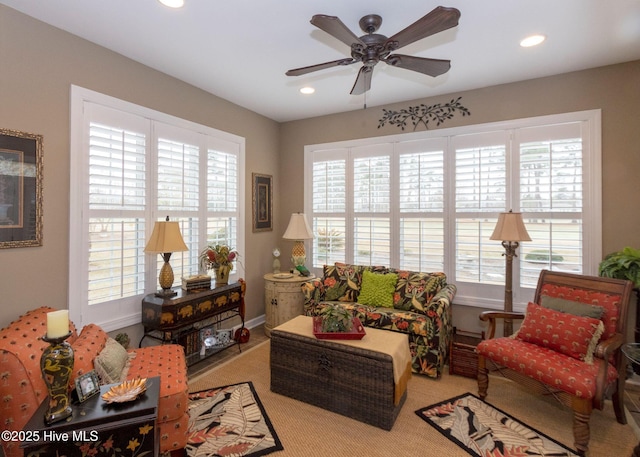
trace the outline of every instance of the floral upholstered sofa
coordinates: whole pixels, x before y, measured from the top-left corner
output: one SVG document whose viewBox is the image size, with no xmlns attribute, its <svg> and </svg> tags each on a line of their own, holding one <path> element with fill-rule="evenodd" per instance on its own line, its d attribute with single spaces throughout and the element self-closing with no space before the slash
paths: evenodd
<svg viewBox="0 0 640 457">
<path fill-rule="evenodd" d="M 337 304 L 347 310 L 367 327 L 379 328 L 407 334 L 412 358 L 412 371 L 434 378 L 439 378 L 447 361 L 449 342 L 452 336 L 451 303 L 457 290 L 454 284 L 447 284 L 446 275 L 441 272 L 418 272 L 373 266 L 350 265 L 341 263 L 323 266 L 323 277 L 312 280 L 301 285 L 306 300 L 304 305 L 305 315 L 316 316 L 329 304 Z M 387 284 L 379 289 L 386 289 L 383 293 L 378 290 L 370 294 L 372 281 Z M 391 287 L 390 293 L 385 287 Z"/>
<path fill-rule="evenodd" d="M 70 386 L 74 385 L 76 377 L 95 369 L 101 374 L 94 362 L 97 358 L 105 363 L 100 364 L 114 377 L 116 360 L 122 361 L 120 375 L 122 380 L 160 376 L 160 391 L 158 409 L 158 432 L 161 453 L 185 447 L 187 439 L 188 417 L 187 371 L 183 347 L 176 345 L 168 345 L 147 347 L 131 350 L 122 357 L 115 356 L 116 352 L 125 350 L 96 324 L 89 324 L 78 334 L 74 324 L 70 322 L 71 335 L 66 341 L 71 345 L 74 352 L 74 367 Z M 0 398 L 2 405 L 0 411 L 1 429 L 21 431 L 25 425 L 48 394 L 40 369 L 40 358 L 48 344 L 40 339 L 46 332 L 47 313 L 56 310 L 48 307 L 41 307 L 28 312 L 0 331 Z M 15 457 L 24 455 L 19 442 L 2 441 L 2 445 L 6 456 Z M 111 343 L 116 346 L 114 351 Z"/>
</svg>

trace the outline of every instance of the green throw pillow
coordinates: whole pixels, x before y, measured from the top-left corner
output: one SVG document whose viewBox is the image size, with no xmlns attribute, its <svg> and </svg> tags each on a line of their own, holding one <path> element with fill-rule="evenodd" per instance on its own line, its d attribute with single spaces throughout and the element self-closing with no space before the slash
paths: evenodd
<svg viewBox="0 0 640 457">
<path fill-rule="evenodd" d="M 541 301 L 540 305 L 546 308 L 561 312 L 578 316 L 589 317 L 597 319 L 601 319 L 604 312 L 604 308 L 600 306 L 587 304 L 564 299 L 542 295 L 540 301 Z"/>
<path fill-rule="evenodd" d="M 393 273 L 382 274 L 378 274 L 365 270 L 363 274 L 361 289 L 358 298 L 358 303 L 365 305 L 380 307 L 386 307 L 393 308 L 393 298 L 398 278 L 397 274 Z"/>
</svg>

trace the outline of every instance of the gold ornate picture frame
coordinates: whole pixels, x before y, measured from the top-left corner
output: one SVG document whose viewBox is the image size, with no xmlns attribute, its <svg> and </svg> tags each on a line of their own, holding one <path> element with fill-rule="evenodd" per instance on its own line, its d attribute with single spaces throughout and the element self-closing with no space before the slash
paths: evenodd
<svg viewBox="0 0 640 457">
<path fill-rule="evenodd" d="M 252 173 L 252 195 L 253 209 L 252 213 L 253 225 L 253 232 L 266 231 L 273 230 L 273 217 L 272 213 L 273 209 L 272 198 L 272 176 L 256 173 Z"/>
<path fill-rule="evenodd" d="M 0 248 L 42 246 L 42 174 L 43 136 L 14 130 L 0 129 Z"/>
</svg>

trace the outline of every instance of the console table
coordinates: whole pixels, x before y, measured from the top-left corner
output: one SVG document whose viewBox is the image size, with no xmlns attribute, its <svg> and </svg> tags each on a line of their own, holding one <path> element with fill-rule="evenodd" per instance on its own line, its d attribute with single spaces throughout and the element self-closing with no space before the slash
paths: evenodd
<svg viewBox="0 0 640 457">
<path fill-rule="evenodd" d="M 159 455 L 159 434 L 156 425 L 160 385 L 160 377 L 147 378 L 147 390 L 136 400 L 124 403 L 107 404 L 100 397 L 116 384 L 109 384 L 100 388 L 100 394 L 92 397 L 80 404 L 72 404 L 73 413 L 69 419 L 45 426 L 44 420 L 45 412 L 48 407 L 48 396 L 23 428 L 25 439 L 21 444 L 25 456 L 56 457 L 62 455 L 71 457 L 89 455 L 106 455 L 107 449 L 121 448 L 123 456 L 125 452 L 137 455 Z"/>
<path fill-rule="evenodd" d="M 191 365 L 234 345 L 232 334 L 227 344 L 210 347 L 205 346 L 203 352 L 203 336 L 215 333 L 214 328 L 222 322 L 239 316 L 244 327 L 245 304 L 244 300 L 246 285 L 244 280 L 240 278 L 239 282 L 197 292 L 189 293 L 181 289 L 175 289 L 177 295 L 173 297 L 160 297 L 153 294 L 146 295 L 142 301 L 142 323 L 144 327 L 144 335 L 140 341 L 139 347 L 145 338 L 150 338 L 166 343 L 174 343 L 182 345 L 185 349 L 187 365 Z M 239 342 L 236 343 L 241 351 Z"/>
</svg>

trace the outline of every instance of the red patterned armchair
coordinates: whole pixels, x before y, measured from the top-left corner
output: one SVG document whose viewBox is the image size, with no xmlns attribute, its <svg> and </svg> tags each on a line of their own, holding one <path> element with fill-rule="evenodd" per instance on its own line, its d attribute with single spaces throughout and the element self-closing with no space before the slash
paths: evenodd
<svg viewBox="0 0 640 457">
<path fill-rule="evenodd" d="M 605 398 L 612 398 L 617 421 L 625 425 L 624 390 L 626 360 L 620 350 L 625 338 L 628 306 L 633 286 L 630 281 L 554 272 L 543 270 L 540 275 L 533 303 L 529 303 L 526 313 L 484 312 L 479 318 L 489 322 L 487 338 L 478 345 L 478 383 L 479 395 L 483 400 L 487 395 L 490 370 L 527 386 L 537 393 L 550 394 L 564 405 L 573 410 L 574 447 L 583 456 L 587 451 L 590 437 L 589 420 L 593 408 L 603 409 Z M 523 319 L 520 329 L 512 336 L 495 338 L 496 320 L 501 318 Z"/>
</svg>

